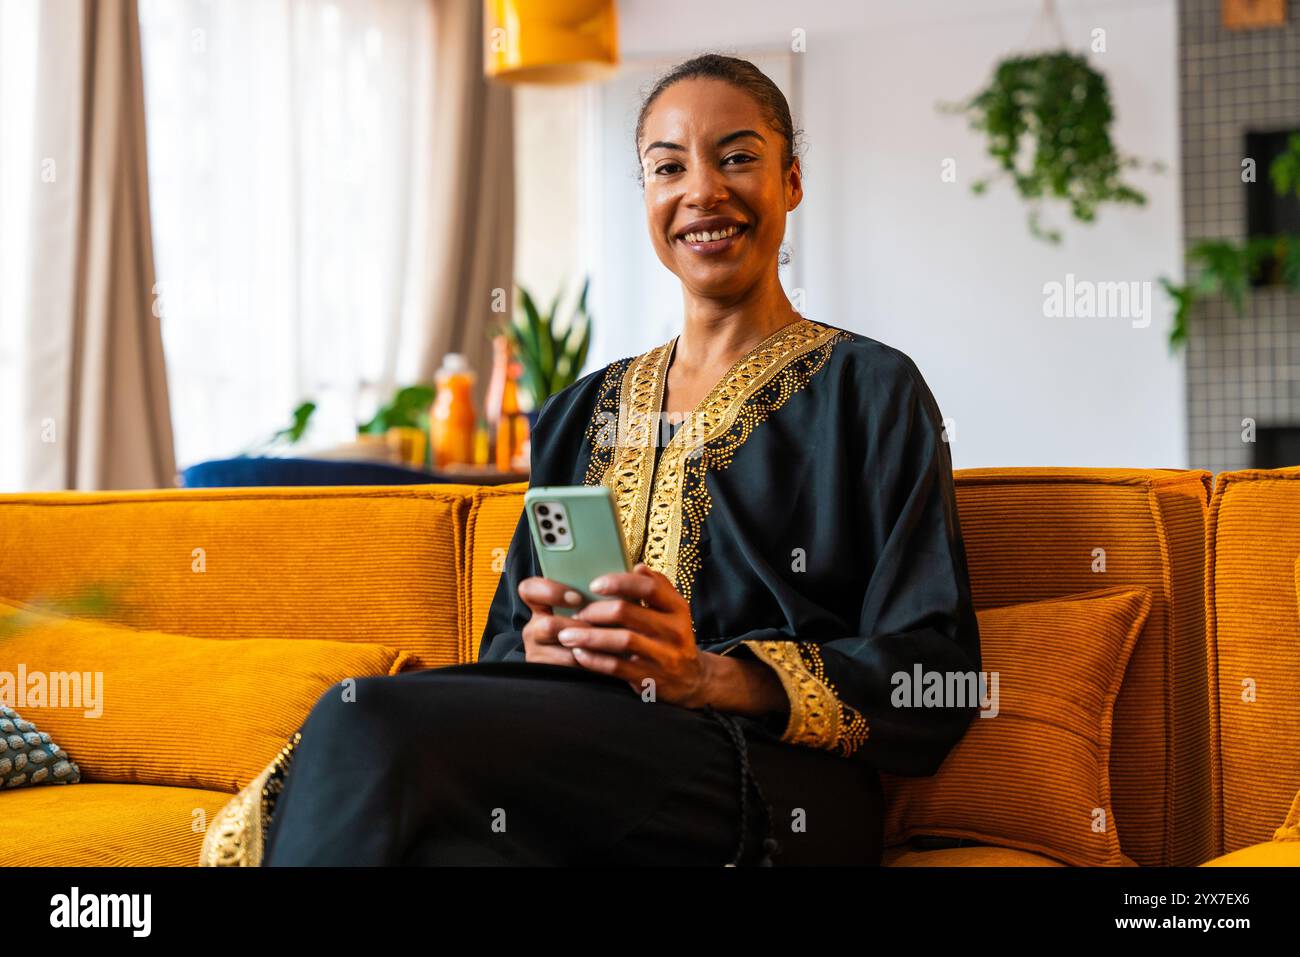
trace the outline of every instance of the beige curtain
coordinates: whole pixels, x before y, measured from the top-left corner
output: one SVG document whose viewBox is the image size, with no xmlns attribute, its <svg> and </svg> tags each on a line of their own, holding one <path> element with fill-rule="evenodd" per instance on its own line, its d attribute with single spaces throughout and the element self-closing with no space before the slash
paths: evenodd
<svg viewBox="0 0 1300 957">
<path fill-rule="evenodd" d="M 154 270 L 150 228 L 140 39 L 136 0 L 44 0 L 40 5 L 37 89 L 40 97 L 35 136 L 41 175 L 33 202 L 27 421 L 26 486 L 33 489 L 107 489 L 163 487 L 175 484 L 173 441 L 160 328 L 153 311 Z"/>
<path fill-rule="evenodd" d="M 483 3 L 479 0 L 435 0 L 434 103 L 431 135 L 428 255 L 428 296 L 430 320 L 421 350 L 420 379 L 430 381 L 446 352 L 464 352 L 478 375 L 480 396 L 492 364 L 489 335 L 509 314 L 513 301 L 514 159 L 512 99 L 508 86 L 488 82 L 483 73 Z M 505 307 L 503 312 L 493 312 L 494 302 Z"/>
</svg>

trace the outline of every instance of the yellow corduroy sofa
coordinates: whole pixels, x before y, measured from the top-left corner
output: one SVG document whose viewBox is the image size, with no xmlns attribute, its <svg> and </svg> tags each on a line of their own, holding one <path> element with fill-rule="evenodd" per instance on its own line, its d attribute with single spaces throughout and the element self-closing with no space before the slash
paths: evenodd
<svg viewBox="0 0 1300 957">
<path fill-rule="evenodd" d="M 1300 824 L 1291 805 L 1300 781 L 1300 469 L 1222 473 L 1213 489 L 1209 473 L 1194 470 L 1044 469 L 964 469 L 955 478 L 976 608 L 983 610 L 1119 586 L 1147 588 L 1153 599 L 1115 706 L 1110 768 L 1112 802 L 1123 854 L 1138 865 L 1300 864 Z M 371 643 L 408 653 L 407 666 L 436 667 L 474 660 L 505 553 L 522 508 L 522 486 L 487 488 L 447 485 L 17 494 L 0 496 L 0 599 L 54 606 L 83 594 L 89 582 L 109 585 L 113 601 L 99 614 L 123 626 L 204 639 L 311 639 Z M 248 775 L 235 775 L 224 790 L 153 783 L 99 783 L 89 774 L 77 785 L 26 787 L 0 792 L 0 811 L 16 833 L 40 833 L 40 841 L 0 844 L 0 865 L 189 865 L 197 862 L 204 828 Z M 1054 866 L 1054 859 L 1009 847 L 963 846 L 941 849 L 890 848 L 885 861 L 892 866 Z M 0 637 L 0 672 L 16 667 Z M 147 748 L 148 728 L 120 746 Z M 1099 547 L 1108 557 L 1101 575 L 1094 558 Z M 250 755 L 251 768 L 275 755 Z"/>
</svg>

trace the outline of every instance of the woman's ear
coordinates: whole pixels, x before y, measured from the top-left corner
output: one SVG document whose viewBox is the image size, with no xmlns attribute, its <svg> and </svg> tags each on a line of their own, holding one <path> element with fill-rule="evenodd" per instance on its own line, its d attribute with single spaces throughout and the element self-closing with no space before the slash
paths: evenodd
<svg viewBox="0 0 1300 957">
<path fill-rule="evenodd" d="M 785 188 L 787 207 L 787 212 L 793 211 L 800 205 L 803 196 L 801 162 L 797 156 L 792 162 L 790 170 L 785 175 Z"/>
</svg>

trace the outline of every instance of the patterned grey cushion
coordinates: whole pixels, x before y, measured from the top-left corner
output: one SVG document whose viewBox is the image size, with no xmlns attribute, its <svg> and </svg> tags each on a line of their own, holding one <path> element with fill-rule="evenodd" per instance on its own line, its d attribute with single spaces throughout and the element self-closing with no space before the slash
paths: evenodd
<svg viewBox="0 0 1300 957">
<path fill-rule="evenodd" d="M 80 769 L 69 758 L 65 751 L 51 740 L 50 735 L 40 731 L 30 722 L 25 720 L 10 708 L 0 706 L 0 783 L 5 789 L 28 785 L 77 783 L 80 779 Z"/>
</svg>

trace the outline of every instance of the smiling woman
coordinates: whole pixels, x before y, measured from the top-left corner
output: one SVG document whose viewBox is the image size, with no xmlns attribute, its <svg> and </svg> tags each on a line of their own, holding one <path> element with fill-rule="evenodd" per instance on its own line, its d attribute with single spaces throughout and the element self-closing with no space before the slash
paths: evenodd
<svg viewBox="0 0 1300 957">
<path fill-rule="evenodd" d="M 609 486 L 634 570 L 592 582 L 593 602 L 541 575 L 524 518 L 516 529 L 475 664 L 357 682 L 355 704 L 322 697 L 264 800 L 270 863 L 617 863 L 621 864 L 880 863 L 882 833 L 881 773 L 931 775 L 964 732 L 974 709 L 965 699 L 916 710 L 892 705 L 893 676 L 921 671 L 955 678 L 979 671 L 979 644 L 941 414 L 914 363 L 889 346 L 797 314 L 776 277 L 785 221 L 803 197 L 790 112 L 777 88 L 748 61 L 709 54 L 678 66 L 653 89 L 641 111 L 637 137 L 649 238 L 661 262 L 680 282 L 684 304 L 680 335 L 643 354 L 611 363 L 551 398 L 542 409 L 532 440 L 532 484 Z M 343 739 L 369 742 L 340 774 L 336 748 Z M 666 430 L 637 425 L 667 415 L 688 425 Z"/>
</svg>

